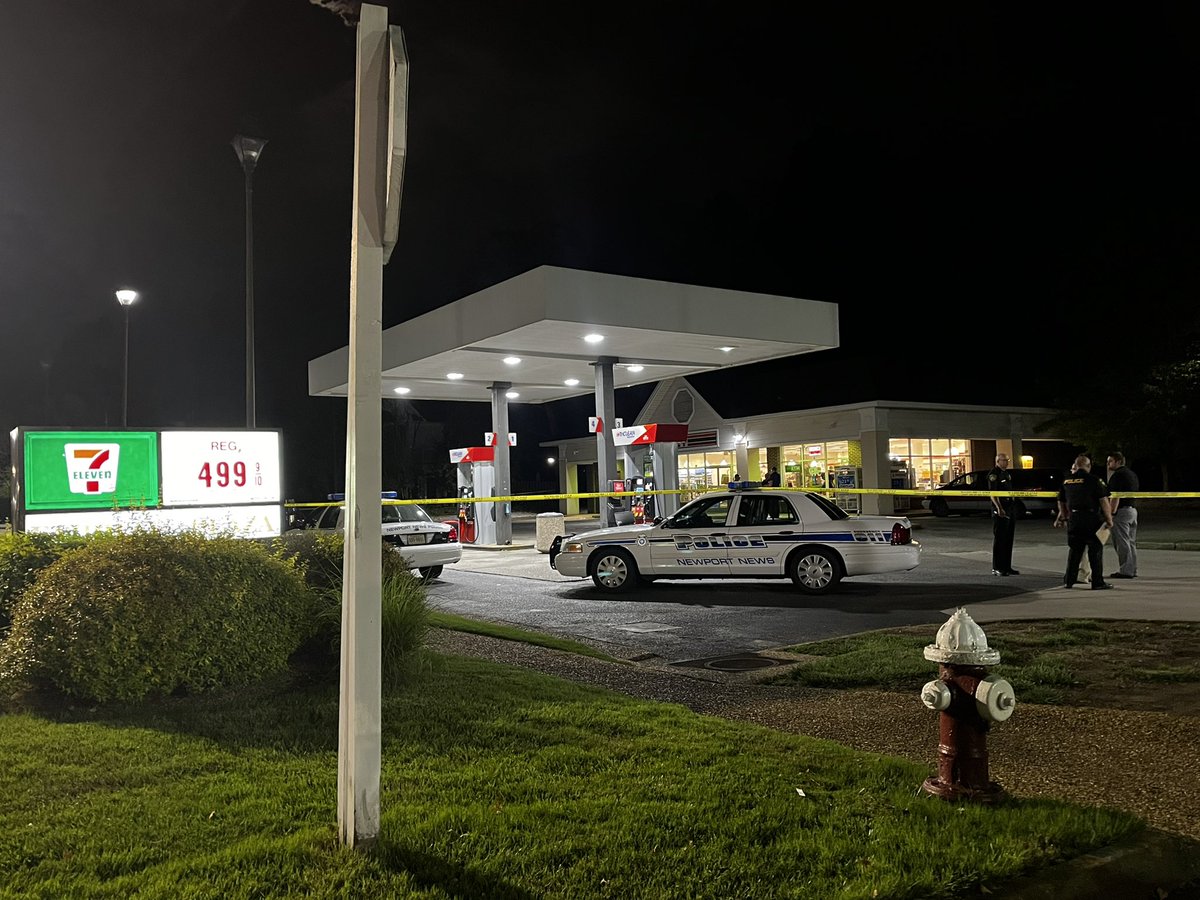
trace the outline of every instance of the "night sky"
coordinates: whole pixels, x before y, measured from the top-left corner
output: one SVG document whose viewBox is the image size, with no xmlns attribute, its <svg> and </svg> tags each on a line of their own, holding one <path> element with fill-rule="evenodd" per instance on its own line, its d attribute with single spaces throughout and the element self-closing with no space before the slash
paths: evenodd
<svg viewBox="0 0 1200 900">
<path fill-rule="evenodd" d="M 1004 5 L 453 2 L 393 2 L 389 19 L 404 28 L 411 62 L 409 144 L 399 243 L 385 274 L 385 327 L 544 263 L 839 303 L 843 346 L 829 353 L 699 376 L 695 384 L 728 416 L 878 399 L 1052 405 L 1080 389 L 1102 391 L 1113 355 L 1127 368 L 1184 352 L 1197 331 L 1198 247 L 1197 8 L 1182 4 L 1050 9 Z M 112 291 L 129 286 L 143 293 L 130 315 L 130 426 L 241 427 L 244 423 L 244 177 L 228 141 L 240 129 L 269 139 L 254 181 L 258 425 L 283 428 L 290 496 L 340 487 L 345 401 L 307 397 L 307 360 L 347 344 L 355 33 L 333 13 L 303 0 L 74 0 L 24 4 L 6 0 L 0 36 L 0 295 L 6 341 L 0 359 L 0 425 L 120 425 L 123 317 Z M 513 466 L 530 465 L 537 439 L 584 434 L 585 403 L 513 409 L 522 444 Z M 449 447 L 477 443 L 488 406 L 414 403 L 421 415 L 446 424 Z M 618 393 L 618 414 L 634 416 L 648 391 Z"/>
</svg>

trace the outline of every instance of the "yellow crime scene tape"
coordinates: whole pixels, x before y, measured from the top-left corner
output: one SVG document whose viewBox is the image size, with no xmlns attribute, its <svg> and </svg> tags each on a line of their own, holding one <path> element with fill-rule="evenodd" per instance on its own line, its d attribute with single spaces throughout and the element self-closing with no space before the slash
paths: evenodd
<svg viewBox="0 0 1200 900">
<path fill-rule="evenodd" d="M 674 494 L 697 494 L 727 489 L 722 487 L 640 491 L 530 494 L 466 498 L 460 497 L 409 499 L 383 499 L 382 505 L 427 505 L 431 506 L 504 502 L 522 502 L 613 497 L 619 498 Z M 930 497 L 1029 497 L 1056 498 L 1059 494 L 1054 491 L 960 491 L 944 492 L 939 490 L 843 488 L 806 489 L 802 488 L 755 488 L 764 491 L 818 493 L 826 496 L 842 494 Z M 1118 499 L 1131 498 L 1157 499 L 1200 498 L 1200 492 L 1139 492 L 1113 492 L 1111 496 Z M 311 508 L 340 505 L 341 500 L 309 503 L 284 502 L 286 508 Z"/>
</svg>

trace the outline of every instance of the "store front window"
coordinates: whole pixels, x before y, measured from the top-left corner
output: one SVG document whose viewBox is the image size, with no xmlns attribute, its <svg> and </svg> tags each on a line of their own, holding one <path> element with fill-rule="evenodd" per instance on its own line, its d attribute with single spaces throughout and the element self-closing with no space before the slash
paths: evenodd
<svg viewBox="0 0 1200 900">
<path fill-rule="evenodd" d="M 682 492 L 680 496 L 681 503 L 687 502 L 705 491 L 715 489 L 727 485 L 734 473 L 734 456 L 732 451 L 710 451 L 704 452 L 679 453 L 677 459 L 679 486 Z"/>
<path fill-rule="evenodd" d="M 861 452 L 858 448 L 858 442 L 842 441 L 812 442 L 781 447 L 783 486 L 798 488 L 823 488 L 830 483 L 831 474 L 837 466 L 861 465 Z"/>
<path fill-rule="evenodd" d="M 892 459 L 906 461 L 911 475 L 913 489 L 924 490 L 934 489 L 973 469 L 969 438 L 894 438 L 889 441 L 889 453 Z"/>
</svg>

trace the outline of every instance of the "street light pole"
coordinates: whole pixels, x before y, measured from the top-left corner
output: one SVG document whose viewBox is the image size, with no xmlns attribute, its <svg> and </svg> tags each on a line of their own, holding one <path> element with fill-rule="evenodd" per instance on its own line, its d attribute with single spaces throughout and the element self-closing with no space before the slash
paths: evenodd
<svg viewBox="0 0 1200 900">
<path fill-rule="evenodd" d="M 246 375 L 245 379 L 246 401 L 246 428 L 251 429 L 256 427 L 254 343 L 254 292 L 253 259 L 252 188 L 253 173 L 267 140 L 239 134 L 231 142 L 245 175 L 245 220 L 246 226 L 245 279 L 246 333 Z"/>
<path fill-rule="evenodd" d="M 140 297 L 136 291 L 127 289 L 122 289 L 115 292 L 118 301 L 124 310 L 124 366 L 122 412 L 122 427 L 127 429 L 128 391 L 129 334 L 129 314 L 130 306 Z"/>
</svg>

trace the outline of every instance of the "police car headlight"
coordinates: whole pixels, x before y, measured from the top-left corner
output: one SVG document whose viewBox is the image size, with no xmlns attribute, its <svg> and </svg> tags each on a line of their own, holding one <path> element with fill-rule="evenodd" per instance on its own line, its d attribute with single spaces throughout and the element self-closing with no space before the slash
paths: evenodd
<svg viewBox="0 0 1200 900">
<path fill-rule="evenodd" d="M 568 542 L 562 545 L 560 549 L 560 553 L 579 553 L 583 552 L 583 546 L 582 542 L 575 541 L 573 542 Z"/>
</svg>

